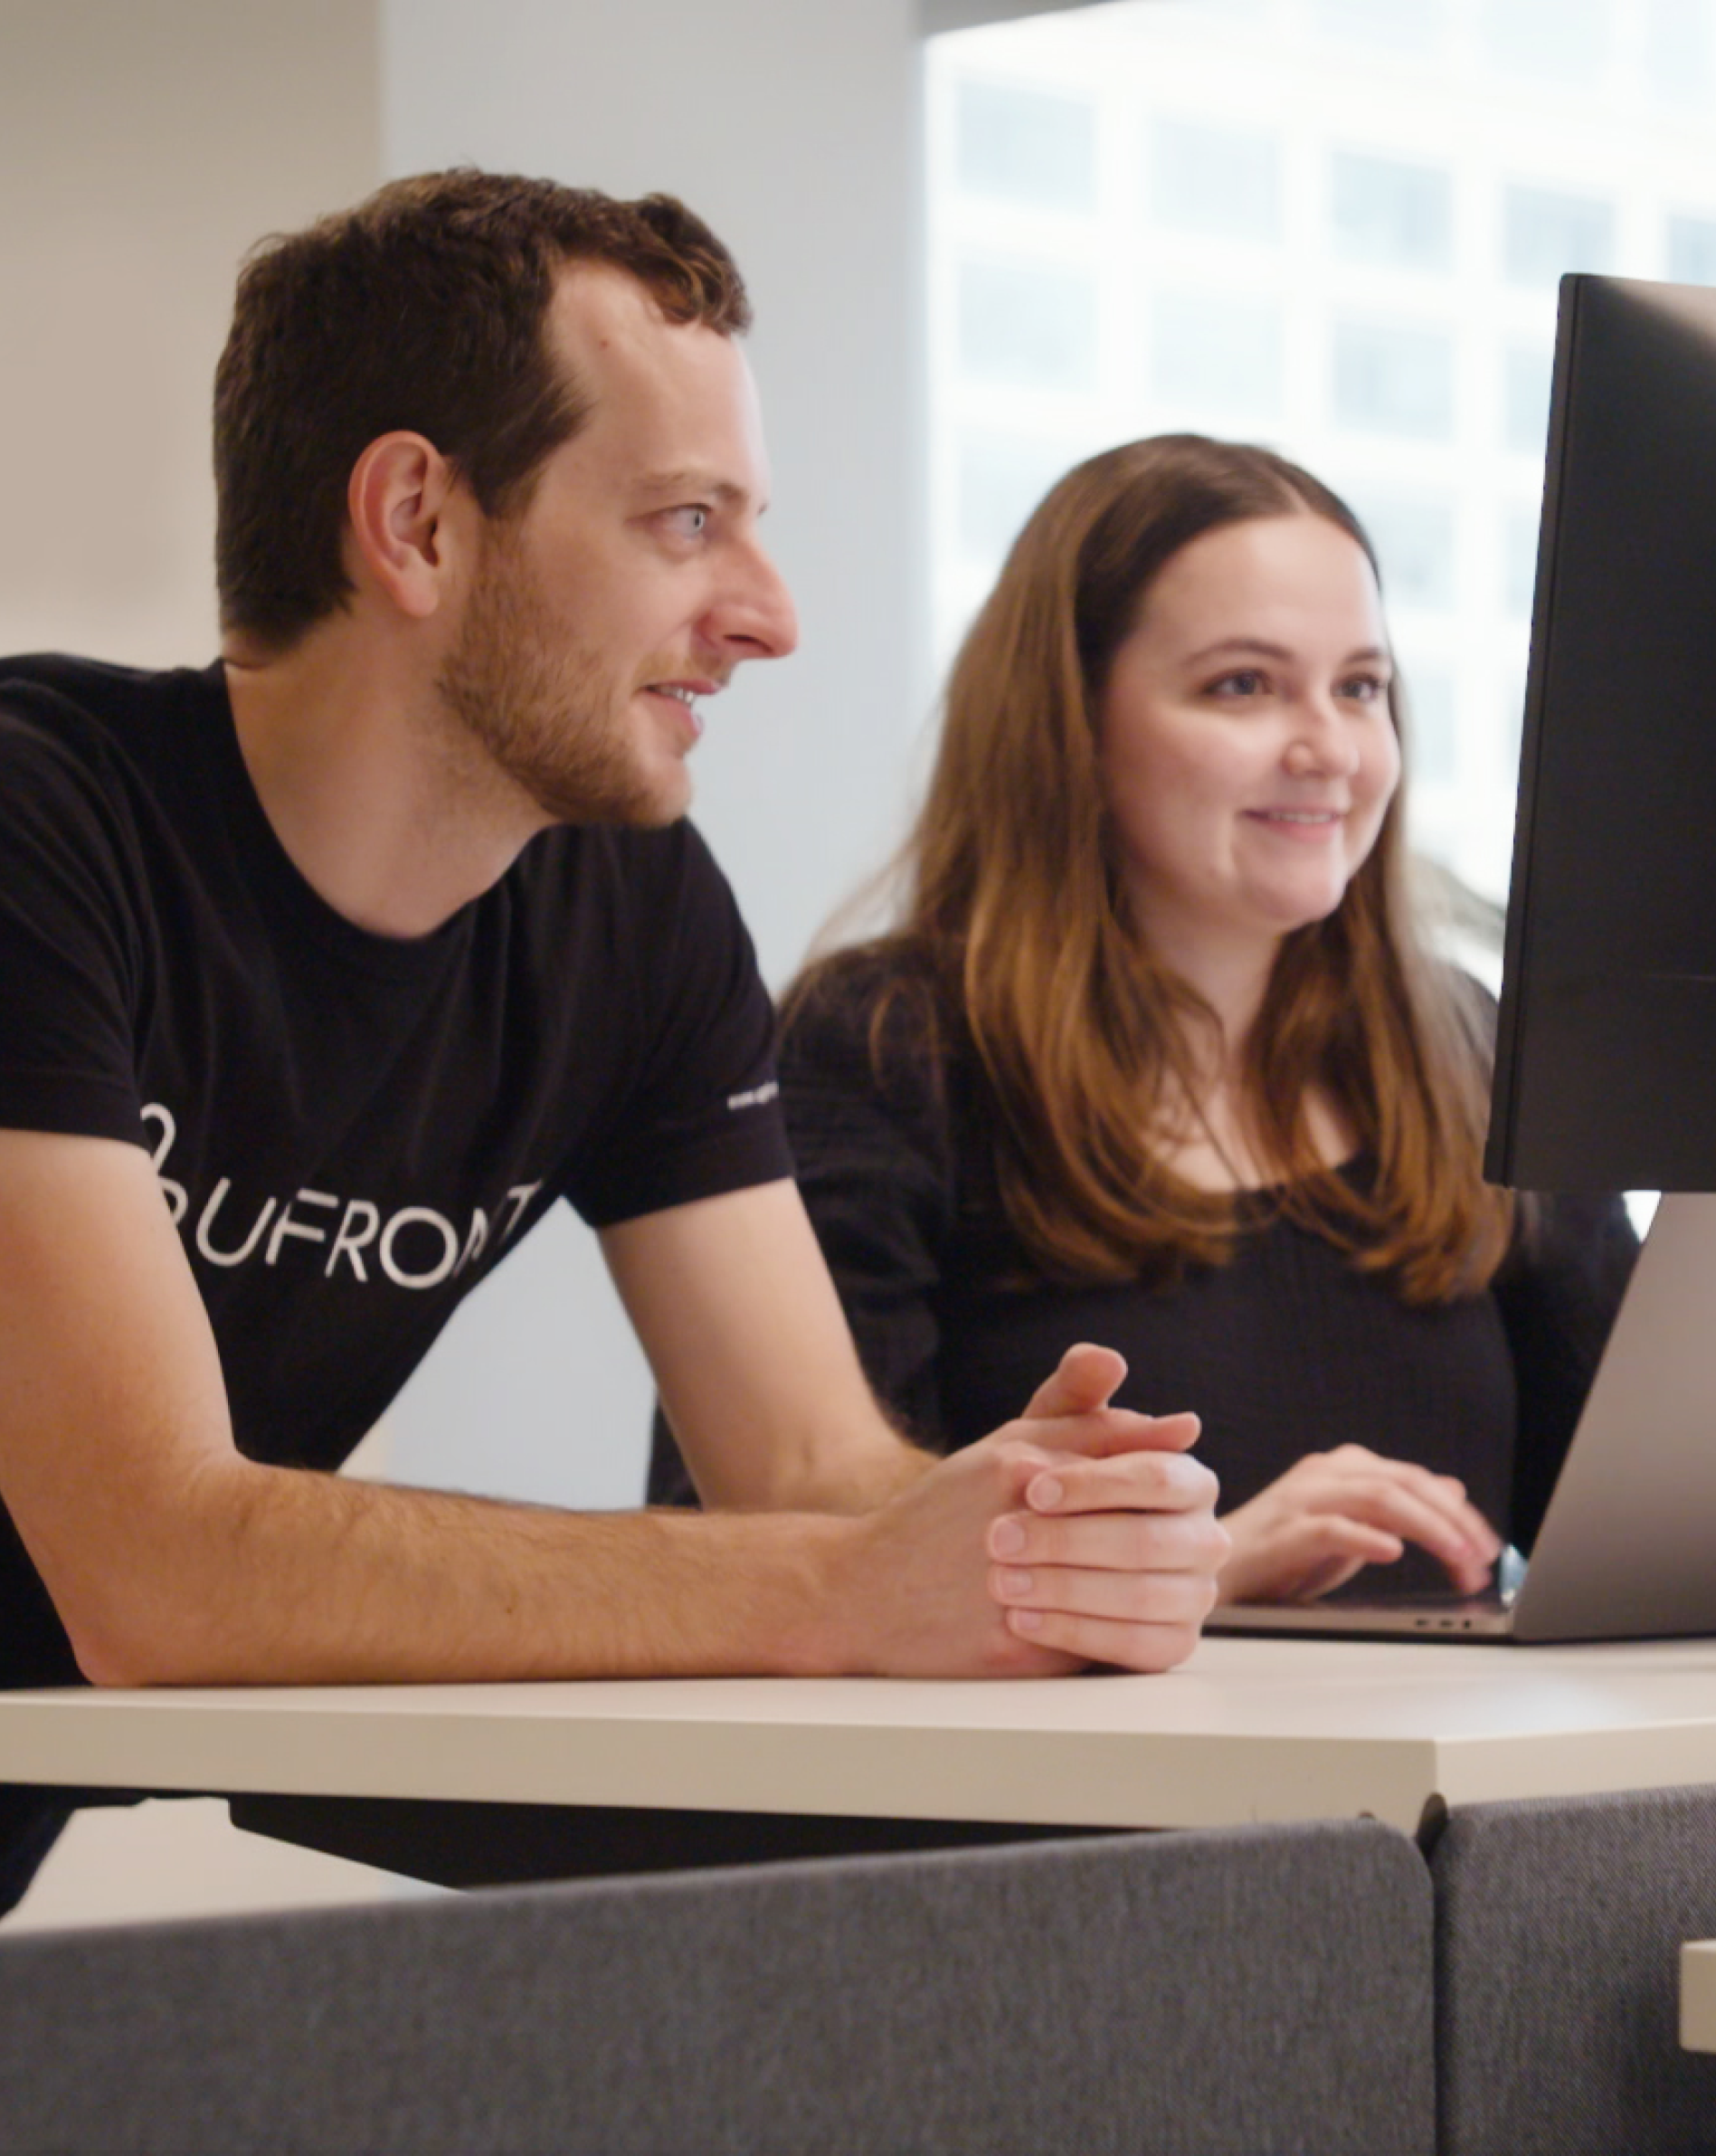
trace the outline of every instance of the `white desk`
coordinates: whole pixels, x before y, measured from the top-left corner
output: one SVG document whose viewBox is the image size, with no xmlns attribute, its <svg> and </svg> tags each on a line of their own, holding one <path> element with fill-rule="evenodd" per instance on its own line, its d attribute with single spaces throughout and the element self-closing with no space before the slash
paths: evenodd
<svg viewBox="0 0 1716 2156">
<path fill-rule="evenodd" d="M 1198 1826 L 1369 1814 L 1413 1832 L 1428 1805 L 1716 1782 L 1716 1641 L 1542 1648 L 1227 1638 L 1206 1640 L 1188 1667 L 1163 1678 L 1102 1677 L 1005 1683 L 749 1679 L 490 1686 L 0 1694 L 0 1780 L 136 1789 L 798 1814 L 1115 1828 Z"/>
</svg>

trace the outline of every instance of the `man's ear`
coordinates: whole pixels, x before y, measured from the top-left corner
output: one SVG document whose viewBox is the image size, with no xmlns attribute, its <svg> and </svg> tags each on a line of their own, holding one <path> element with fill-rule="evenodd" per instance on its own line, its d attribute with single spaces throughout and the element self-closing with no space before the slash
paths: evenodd
<svg viewBox="0 0 1716 2156">
<path fill-rule="evenodd" d="M 401 613 L 412 619 L 426 619 L 437 611 L 463 574 L 467 528 L 479 513 L 445 458 L 422 435 L 402 431 L 380 436 L 367 445 L 353 468 L 347 489 L 348 537 L 355 557 L 351 565 L 358 584 L 368 582 Z"/>
</svg>

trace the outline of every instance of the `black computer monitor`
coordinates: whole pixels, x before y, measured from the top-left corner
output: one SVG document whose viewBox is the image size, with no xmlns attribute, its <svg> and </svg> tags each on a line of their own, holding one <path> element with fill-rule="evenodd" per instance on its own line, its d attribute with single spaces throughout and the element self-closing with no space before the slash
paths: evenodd
<svg viewBox="0 0 1716 2156">
<path fill-rule="evenodd" d="M 1526 1190 L 1716 1190 L 1716 290 L 1577 275 L 1562 279 L 1486 1176 Z"/>
</svg>

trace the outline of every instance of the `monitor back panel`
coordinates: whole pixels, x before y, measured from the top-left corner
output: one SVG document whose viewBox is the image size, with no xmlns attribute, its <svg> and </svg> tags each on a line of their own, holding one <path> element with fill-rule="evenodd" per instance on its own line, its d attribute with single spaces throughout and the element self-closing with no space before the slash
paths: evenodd
<svg viewBox="0 0 1716 2156">
<path fill-rule="evenodd" d="M 1487 1175 L 1493 1181 L 1536 1190 L 1716 1189 L 1716 290 L 1576 275 L 1564 279 L 1532 636 Z"/>
</svg>

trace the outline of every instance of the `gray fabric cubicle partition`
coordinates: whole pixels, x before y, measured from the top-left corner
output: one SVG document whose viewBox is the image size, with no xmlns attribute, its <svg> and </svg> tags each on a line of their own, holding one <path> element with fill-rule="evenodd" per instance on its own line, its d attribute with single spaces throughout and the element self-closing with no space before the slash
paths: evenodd
<svg viewBox="0 0 1716 2156">
<path fill-rule="evenodd" d="M 790 2152 L 1175 2156 L 1430 2156 L 1434 2142 L 1429 1880 L 1412 1842 L 1370 1822 L 1093 1839 L 509 1890 L 430 1903 L 52 1935 L 0 1942 L 0 2148 L 7 2151 L 521 2151 Z"/>
<path fill-rule="evenodd" d="M 1452 1812 L 1431 1856 L 1436 1897 L 1438 2104 L 1442 2156 L 1646 2156 L 1716 2151 L 1716 2057 L 1685 2053 L 1678 2047 L 1679 1947 L 1687 1940 L 1716 1936 L 1716 1789 L 1693 1789 L 1474 1806 Z"/>
</svg>

